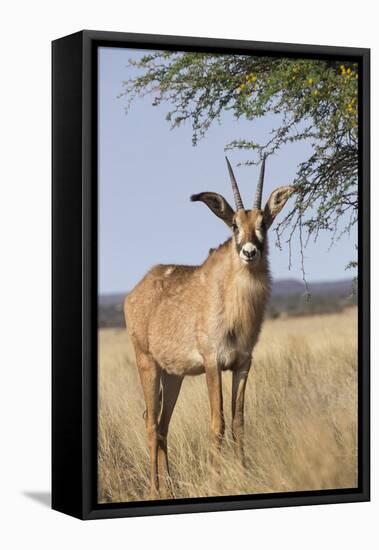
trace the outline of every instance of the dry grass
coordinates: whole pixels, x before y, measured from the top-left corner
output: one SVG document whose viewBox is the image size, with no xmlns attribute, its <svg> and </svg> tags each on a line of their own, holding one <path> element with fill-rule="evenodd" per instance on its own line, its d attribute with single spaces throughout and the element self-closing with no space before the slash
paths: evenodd
<svg viewBox="0 0 379 550">
<path fill-rule="evenodd" d="M 343 313 L 304 318 L 267 320 L 256 350 L 247 388 L 246 405 L 245 444 L 248 466 L 245 472 L 236 465 L 230 441 L 230 402 L 231 374 L 224 372 L 224 398 L 227 428 L 223 451 L 222 490 L 217 493 L 228 495 L 354 487 L 357 483 L 357 315 L 355 307 Z M 148 456 L 143 413 L 145 409 L 132 346 L 125 330 L 103 329 L 99 334 L 99 502 L 143 501 L 148 498 Z M 214 495 L 208 474 L 209 408 L 204 375 L 185 379 L 171 423 L 168 442 L 170 463 L 176 498 Z"/>
</svg>

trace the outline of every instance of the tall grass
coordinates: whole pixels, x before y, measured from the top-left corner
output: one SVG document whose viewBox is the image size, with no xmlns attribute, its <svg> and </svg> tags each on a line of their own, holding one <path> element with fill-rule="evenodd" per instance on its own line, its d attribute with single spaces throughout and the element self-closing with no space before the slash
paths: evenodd
<svg viewBox="0 0 379 550">
<path fill-rule="evenodd" d="M 245 425 L 245 443 L 247 468 L 243 471 L 235 461 L 231 442 L 230 423 L 231 373 L 223 373 L 224 403 L 227 428 L 223 447 L 222 486 L 216 494 L 227 495 L 280 492 L 353 487 L 357 485 L 357 315 L 355 307 L 342 313 L 299 318 L 269 320 L 265 322 L 261 337 L 255 351 L 246 392 Z M 113 502 L 147 500 L 149 491 L 148 467 L 149 461 L 143 414 L 145 407 L 132 346 L 126 331 L 119 329 L 104 329 L 99 331 L 99 435 L 98 458 L 99 471 L 98 488 L 99 502 Z M 208 459 L 210 422 L 205 376 L 186 377 L 171 422 L 168 441 L 170 465 L 175 498 L 215 495 L 209 472 Z"/>
</svg>

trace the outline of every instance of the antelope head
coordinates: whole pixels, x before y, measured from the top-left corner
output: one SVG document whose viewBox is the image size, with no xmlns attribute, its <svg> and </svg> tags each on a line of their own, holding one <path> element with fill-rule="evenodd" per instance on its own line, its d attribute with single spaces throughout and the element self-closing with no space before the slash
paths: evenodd
<svg viewBox="0 0 379 550">
<path fill-rule="evenodd" d="M 290 186 L 279 187 L 273 191 L 263 209 L 261 205 L 265 170 L 265 156 L 262 163 L 254 201 L 251 209 L 245 209 L 241 197 L 236 179 L 228 158 L 226 160 L 234 197 L 235 211 L 221 194 L 210 192 L 204 192 L 190 196 L 192 201 L 203 201 L 215 215 L 222 219 L 231 229 L 236 252 L 243 265 L 250 266 L 257 265 L 264 253 L 267 231 L 294 191 L 294 187 Z"/>
</svg>

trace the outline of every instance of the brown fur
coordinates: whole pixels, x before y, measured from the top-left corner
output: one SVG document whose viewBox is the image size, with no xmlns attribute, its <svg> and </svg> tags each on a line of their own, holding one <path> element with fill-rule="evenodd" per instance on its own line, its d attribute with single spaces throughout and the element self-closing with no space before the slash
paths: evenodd
<svg viewBox="0 0 379 550">
<path fill-rule="evenodd" d="M 264 212 L 255 209 L 250 211 L 240 210 L 235 213 L 221 196 L 211 193 L 198 194 L 193 200 L 201 200 L 233 229 L 233 237 L 211 252 L 202 266 L 159 265 L 152 268 L 125 299 L 125 320 L 135 351 L 147 408 L 146 424 L 149 442 L 152 496 L 168 496 L 170 486 L 167 452 L 167 436 L 170 419 L 185 375 L 206 374 L 211 410 L 212 448 L 212 462 L 215 473 L 219 475 L 219 458 L 224 429 L 221 371 L 227 369 L 233 370 L 232 405 L 232 430 L 238 456 L 243 463 L 243 415 L 244 393 L 253 349 L 258 339 L 270 290 L 270 279 L 266 230 L 291 193 L 290 188 L 280 188 L 271 195 Z M 248 242 L 260 249 L 258 259 L 248 264 L 241 261 L 240 248 Z M 287 189 L 279 209 L 274 194 Z M 276 213 L 272 214 L 269 201 L 276 205 Z"/>
</svg>

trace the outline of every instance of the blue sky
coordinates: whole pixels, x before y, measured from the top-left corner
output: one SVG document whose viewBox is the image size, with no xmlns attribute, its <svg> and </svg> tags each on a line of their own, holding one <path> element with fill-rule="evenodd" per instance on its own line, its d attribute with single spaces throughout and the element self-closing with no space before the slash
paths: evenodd
<svg viewBox="0 0 379 550">
<path fill-rule="evenodd" d="M 202 204 L 189 202 L 189 195 L 203 191 L 214 191 L 222 194 L 233 205 L 232 194 L 224 157 L 224 146 L 236 137 L 264 141 L 273 125 L 273 119 L 266 117 L 254 122 L 234 119 L 230 113 L 224 115 L 220 125 L 214 125 L 196 147 L 192 146 L 190 125 L 171 131 L 165 119 L 168 104 L 152 107 L 150 97 L 136 100 L 127 115 L 125 111 L 126 99 L 117 97 L 122 91 L 122 82 L 131 75 L 127 59 L 139 57 L 147 51 L 101 47 L 99 54 L 99 294 L 130 291 L 149 268 L 158 263 L 199 264 L 206 258 L 209 249 L 229 238 L 229 229 Z M 322 233 L 316 244 L 310 243 L 305 252 L 305 267 L 308 281 L 334 280 L 349 277 L 344 267 L 354 257 L 355 231 L 349 236 L 345 235 L 329 252 L 330 236 Z M 290 184 L 295 176 L 297 165 L 310 151 L 310 146 L 304 143 L 289 144 L 266 162 L 264 201 L 273 189 L 281 185 Z M 292 265 L 290 271 L 288 251 L 285 247 L 281 252 L 275 245 L 275 237 L 271 229 L 270 263 L 274 279 L 285 278 L 302 278 L 298 239 L 295 235 L 292 252 Z M 233 166 L 246 209 L 252 204 L 259 167 L 236 167 L 237 162 L 248 159 L 246 152 L 229 151 L 228 156 Z"/>
</svg>

